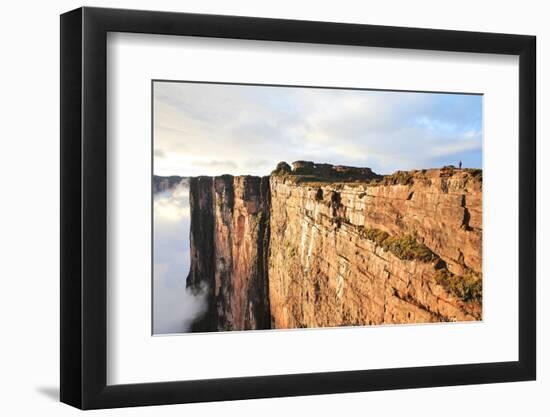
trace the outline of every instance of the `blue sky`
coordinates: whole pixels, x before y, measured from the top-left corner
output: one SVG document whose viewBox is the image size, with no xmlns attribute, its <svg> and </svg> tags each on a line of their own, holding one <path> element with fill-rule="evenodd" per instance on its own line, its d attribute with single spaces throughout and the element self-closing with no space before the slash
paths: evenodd
<svg viewBox="0 0 550 417">
<path fill-rule="evenodd" d="M 311 160 L 317 162 L 371 167 L 375 172 L 386 174 L 399 170 L 434 168 L 462 161 L 464 167 L 482 168 L 482 96 L 475 95 L 332 89 L 278 87 L 166 82 L 154 82 L 154 169 L 156 174 L 163 175 L 175 174 L 185 176 L 234 174 L 268 175 L 279 161 Z"/>
</svg>

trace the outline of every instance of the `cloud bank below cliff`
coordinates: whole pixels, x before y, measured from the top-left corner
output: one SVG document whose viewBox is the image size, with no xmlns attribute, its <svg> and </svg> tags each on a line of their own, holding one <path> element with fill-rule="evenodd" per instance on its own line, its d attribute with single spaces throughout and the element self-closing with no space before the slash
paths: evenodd
<svg viewBox="0 0 550 417">
<path fill-rule="evenodd" d="M 482 96 L 474 95 L 279 87 L 162 82 L 154 82 L 154 118 L 155 173 L 161 175 L 176 174 L 188 176 L 232 174 L 268 175 L 278 161 L 310 160 L 328 163 L 370 167 L 380 173 L 390 173 L 399 169 L 428 168 L 463 162 L 466 167 L 482 167 Z"/>
<path fill-rule="evenodd" d="M 161 334 L 182 333 L 188 331 L 193 321 L 206 311 L 206 298 L 207 288 L 201 288 L 195 293 L 186 287 L 186 278 L 190 269 L 189 240 L 190 217 L 189 206 L 189 190 L 187 186 L 180 185 L 172 189 L 154 195 L 154 239 L 153 334 Z"/>
</svg>

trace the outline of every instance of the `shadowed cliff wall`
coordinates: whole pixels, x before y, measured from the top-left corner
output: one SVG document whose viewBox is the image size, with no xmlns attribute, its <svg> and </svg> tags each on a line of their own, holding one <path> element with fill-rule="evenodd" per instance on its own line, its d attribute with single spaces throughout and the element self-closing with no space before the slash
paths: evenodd
<svg viewBox="0 0 550 417">
<path fill-rule="evenodd" d="M 262 178 L 249 176 L 223 176 L 219 177 L 195 177 L 190 179 L 191 241 L 191 266 L 186 285 L 197 290 L 206 285 L 208 289 L 208 309 L 204 316 L 193 325 L 192 331 L 244 330 L 249 329 L 265 329 L 270 327 L 269 301 L 267 279 L 267 252 L 269 245 L 269 231 L 267 226 L 269 210 L 269 182 L 267 177 Z"/>
</svg>

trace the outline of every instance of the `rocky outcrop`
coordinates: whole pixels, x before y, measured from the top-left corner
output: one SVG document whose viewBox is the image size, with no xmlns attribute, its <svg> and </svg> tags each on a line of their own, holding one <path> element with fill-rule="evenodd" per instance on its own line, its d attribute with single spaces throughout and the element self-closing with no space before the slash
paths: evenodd
<svg viewBox="0 0 550 417">
<path fill-rule="evenodd" d="M 199 177 L 190 179 L 191 227 L 191 269 L 187 284 L 194 289 L 206 284 L 211 291 L 208 311 L 193 327 L 194 331 L 313 327 L 479 320 L 482 314 L 481 291 L 482 262 L 481 171 L 450 168 L 396 173 L 382 178 L 367 168 L 343 167 L 299 161 L 291 166 L 281 163 L 270 177 Z"/>
<path fill-rule="evenodd" d="M 480 288 L 473 290 L 466 286 L 462 292 L 450 283 L 449 276 L 456 284 L 471 280 L 477 285 L 481 274 L 481 175 L 467 171 L 450 169 L 401 173 L 370 182 L 358 183 L 319 182 L 290 175 L 271 177 L 272 202 L 269 277 L 272 326 L 276 328 L 317 327 L 370 324 L 476 320 L 481 318 L 481 304 L 479 298 Z"/>
<path fill-rule="evenodd" d="M 208 306 L 206 314 L 193 324 L 193 331 L 207 331 L 261 329 L 270 328 L 270 315 L 267 278 L 267 253 L 269 246 L 269 234 L 268 223 L 270 191 L 268 177 L 261 178 L 249 176 L 223 176 L 219 177 L 198 177 L 190 179 L 191 239 L 191 266 L 186 285 L 198 291 L 206 288 L 208 292 Z"/>
<path fill-rule="evenodd" d="M 375 173 L 368 167 L 352 167 L 340 165 L 323 164 L 306 161 L 296 161 L 292 163 L 291 174 L 305 178 L 309 178 L 328 181 L 368 181 L 382 178 L 382 176 Z"/>
<path fill-rule="evenodd" d="M 180 184 L 187 185 L 188 183 L 188 178 L 179 176 L 163 176 L 153 175 L 152 185 L 153 193 L 163 192 L 171 189 Z"/>
</svg>

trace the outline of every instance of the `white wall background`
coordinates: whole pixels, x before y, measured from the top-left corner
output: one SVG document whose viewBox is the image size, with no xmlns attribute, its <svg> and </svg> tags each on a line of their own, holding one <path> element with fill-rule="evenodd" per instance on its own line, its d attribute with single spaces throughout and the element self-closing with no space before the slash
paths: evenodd
<svg viewBox="0 0 550 417">
<path fill-rule="evenodd" d="M 9 2 L 3 5 L 0 40 L 2 53 L 0 103 L 2 145 L 0 175 L 3 197 L 0 206 L 0 276 L 3 284 L 0 305 L 2 340 L 0 344 L 0 409 L 2 415 L 31 415 L 38 412 L 48 415 L 77 415 L 77 410 L 57 402 L 58 391 L 59 231 L 58 213 L 59 207 L 59 14 L 82 5 L 77 1 L 62 0 L 55 2 Z M 319 415 L 352 414 L 426 416 L 500 415 L 548 415 L 550 408 L 546 396 L 550 389 L 550 363 L 547 357 L 550 341 L 550 302 L 545 302 L 550 292 L 550 266 L 543 258 L 550 249 L 550 220 L 540 214 L 550 210 L 549 192 L 550 168 L 541 166 L 550 156 L 550 148 L 542 139 L 549 134 L 549 124 L 543 117 L 550 92 L 550 84 L 543 73 L 549 74 L 550 34 L 544 2 L 529 0 L 519 2 L 463 0 L 454 3 L 427 0 L 374 2 L 281 0 L 266 2 L 250 0 L 198 0 L 181 1 L 159 0 L 87 1 L 88 6 L 115 7 L 335 21 L 389 25 L 533 34 L 538 36 L 538 194 L 539 223 L 538 346 L 538 381 L 534 382 L 291 398 L 99 411 L 93 415 L 188 415 L 299 415 L 303 413 Z"/>
</svg>

